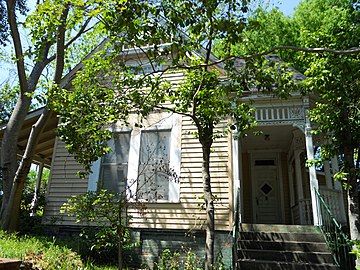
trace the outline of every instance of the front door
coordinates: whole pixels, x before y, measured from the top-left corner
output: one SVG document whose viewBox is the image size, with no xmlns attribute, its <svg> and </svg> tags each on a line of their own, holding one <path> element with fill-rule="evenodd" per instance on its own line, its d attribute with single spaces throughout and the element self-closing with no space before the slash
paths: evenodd
<svg viewBox="0 0 360 270">
<path fill-rule="evenodd" d="M 281 223 L 281 201 L 279 189 L 279 185 L 278 168 L 276 165 L 276 159 L 255 159 L 253 162 L 253 179 L 253 195 L 254 215 L 255 223 L 264 224 L 274 224 Z"/>
</svg>

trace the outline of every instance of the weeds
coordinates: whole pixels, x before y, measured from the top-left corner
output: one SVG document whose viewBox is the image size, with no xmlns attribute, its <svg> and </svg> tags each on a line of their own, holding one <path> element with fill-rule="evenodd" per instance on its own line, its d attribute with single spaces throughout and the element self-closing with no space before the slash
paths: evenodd
<svg viewBox="0 0 360 270">
<path fill-rule="evenodd" d="M 3 231 L 0 231 L 0 257 L 7 258 L 16 258 L 22 260 L 25 267 L 25 269 L 30 269 L 65 270 L 111 270 L 118 269 L 115 267 L 98 267 L 89 262 L 83 262 L 78 254 L 74 252 L 70 249 L 64 246 L 58 245 L 55 243 L 55 239 L 52 239 L 44 237 L 40 237 L 20 236 L 16 234 L 9 234 Z"/>
</svg>

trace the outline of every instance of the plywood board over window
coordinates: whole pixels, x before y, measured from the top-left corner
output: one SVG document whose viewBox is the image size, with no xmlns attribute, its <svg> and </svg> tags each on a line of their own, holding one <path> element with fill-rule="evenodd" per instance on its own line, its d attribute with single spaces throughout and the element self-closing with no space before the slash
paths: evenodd
<svg viewBox="0 0 360 270">
<path fill-rule="evenodd" d="M 137 128 L 135 124 L 131 127 L 122 128 L 117 126 L 112 130 L 113 134 L 112 139 L 107 143 L 112 150 L 103 157 L 98 159 L 92 166 L 92 173 L 89 177 L 88 191 L 94 191 L 100 189 L 106 189 L 114 192 L 127 194 L 130 199 L 135 197 L 138 199 L 149 202 L 178 202 L 179 198 L 180 158 L 180 126 L 178 116 L 167 113 L 158 113 L 150 117 L 145 122 L 144 128 Z"/>
</svg>

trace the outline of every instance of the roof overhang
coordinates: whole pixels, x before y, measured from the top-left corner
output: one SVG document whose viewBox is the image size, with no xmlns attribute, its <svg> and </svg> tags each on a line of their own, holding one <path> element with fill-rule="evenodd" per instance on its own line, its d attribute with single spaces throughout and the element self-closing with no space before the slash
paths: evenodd
<svg viewBox="0 0 360 270">
<path fill-rule="evenodd" d="M 54 148 L 55 141 L 56 137 L 56 130 L 58 122 L 58 119 L 55 114 L 49 120 L 43 130 L 41 134 L 37 145 L 35 149 L 33 163 L 43 163 L 46 167 L 50 167 L 51 165 Z M 42 108 L 28 113 L 26 117 L 20 132 L 17 145 L 18 151 L 18 156 L 21 157 L 25 150 L 32 127 L 36 122 L 38 120 L 44 109 Z M 0 127 L 0 142 L 2 139 L 4 133 L 6 129 L 6 124 L 1 126 Z"/>
</svg>

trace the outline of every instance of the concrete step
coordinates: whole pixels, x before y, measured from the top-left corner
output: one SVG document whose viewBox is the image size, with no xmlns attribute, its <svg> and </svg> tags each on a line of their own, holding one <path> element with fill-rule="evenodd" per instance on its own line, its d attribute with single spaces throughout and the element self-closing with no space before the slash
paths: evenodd
<svg viewBox="0 0 360 270">
<path fill-rule="evenodd" d="M 293 225 L 243 224 L 241 223 L 238 234 L 238 248 L 237 257 L 238 255 L 237 269 L 245 270 L 249 269 L 254 270 L 265 270 L 290 269 L 294 270 L 307 269 L 321 270 L 330 269 L 338 269 L 334 264 L 333 258 L 326 244 L 325 240 L 318 227 L 313 226 Z"/>
<path fill-rule="evenodd" d="M 283 262 L 290 262 L 313 263 L 318 264 L 329 263 L 333 263 L 333 259 L 332 255 L 328 252 L 311 252 L 289 251 L 283 251 L 261 250 L 250 250 L 244 249 L 238 251 L 238 259 L 246 259 L 261 260 Z"/>
<path fill-rule="evenodd" d="M 262 232 L 267 233 L 265 232 L 282 233 L 303 233 L 301 234 L 308 233 L 318 233 L 321 231 L 318 227 L 310 225 L 293 225 L 271 224 L 253 224 L 241 223 L 239 227 L 239 231 L 250 232 Z"/>
<path fill-rule="evenodd" d="M 246 240 L 269 241 L 273 241 L 282 242 L 286 241 L 295 242 L 297 241 L 302 242 L 311 242 L 311 243 L 315 242 L 324 243 L 324 238 L 322 234 L 318 233 L 289 233 L 269 232 L 239 232 L 239 240 Z"/>
<path fill-rule="evenodd" d="M 255 260 L 240 260 L 242 261 L 238 261 L 238 265 L 237 269 L 246 270 L 339 270 L 339 268 L 332 264 L 311 264 L 307 263 L 279 262 L 273 261 Z"/>
<path fill-rule="evenodd" d="M 301 242 L 295 241 L 291 242 L 269 241 L 247 240 L 238 240 L 238 249 L 248 249 L 257 250 L 261 252 L 261 250 L 269 250 L 288 251 L 292 251 L 313 252 L 327 252 L 328 250 L 327 244 L 324 242 Z"/>
</svg>

